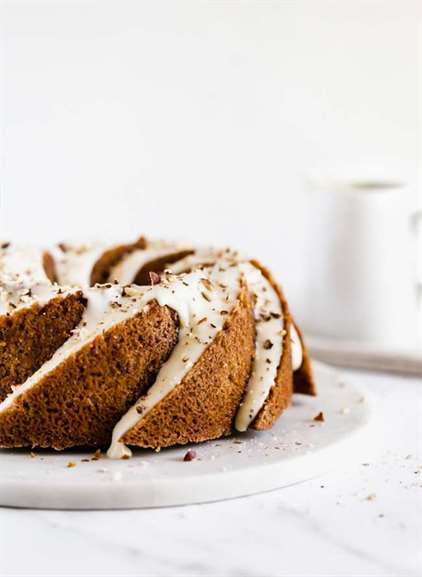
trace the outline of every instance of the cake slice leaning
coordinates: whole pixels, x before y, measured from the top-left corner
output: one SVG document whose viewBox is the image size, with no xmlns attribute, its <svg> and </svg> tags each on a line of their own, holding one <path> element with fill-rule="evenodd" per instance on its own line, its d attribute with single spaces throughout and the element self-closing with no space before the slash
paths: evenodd
<svg viewBox="0 0 422 577">
<path fill-rule="evenodd" d="M 104 285 L 83 291 L 88 302 L 81 321 L 73 334 L 40 369 L 9 395 L 0 405 L 0 446 L 5 448 L 30 446 L 60 449 L 77 446 L 104 446 L 109 442 L 114 425 L 151 383 L 160 367 L 170 354 L 177 340 L 178 326 L 176 315 L 169 309 L 152 302 L 141 310 L 142 292 L 133 289 L 129 297 L 121 286 Z"/>
<path fill-rule="evenodd" d="M 249 428 L 259 430 L 270 428 L 281 414 L 290 404 L 293 392 L 292 348 L 290 336 L 291 326 L 291 319 L 287 303 L 281 289 L 274 279 L 269 271 L 256 261 L 242 262 L 240 266 L 244 273 L 254 302 L 254 315 L 257 334 L 255 346 L 255 352 L 251 374 L 242 403 L 236 415 L 235 428 L 241 432 L 245 431 Z"/>
<path fill-rule="evenodd" d="M 286 299 L 280 286 L 269 271 L 256 260 L 240 264 L 254 298 L 254 313 L 257 331 L 256 348 L 251 376 L 243 400 L 236 417 L 235 426 L 238 431 L 244 431 L 248 429 L 263 430 L 271 428 L 283 412 L 290 405 L 293 393 L 316 394 L 316 390 L 309 358 L 301 332 L 293 322 Z"/>
<path fill-rule="evenodd" d="M 72 331 L 81 320 L 84 308 L 82 293 L 76 289 L 61 288 L 51 283 L 44 268 L 46 260 L 44 251 L 37 249 L 30 249 L 13 245 L 9 243 L 3 243 L 0 249 L 0 402 L 18 385 L 25 381 L 30 375 L 40 368 L 71 335 Z"/>
<path fill-rule="evenodd" d="M 229 249 L 218 249 L 209 248 L 196 250 L 167 267 L 175 274 L 189 271 L 195 268 L 204 268 L 210 266 L 222 258 L 230 259 L 239 264 L 248 262 L 261 271 L 263 275 L 270 285 L 267 290 L 272 288 L 277 294 L 283 310 L 283 314 L 286 318 L 286 324 L 290 326 L 289 336 L 292 359 L 293 381 L 293 392 L 315 396 L 316 388 L 311 363 L 302 332 L 292 318 L 288 310 L 287 302 L 280 286 L 268 270 L 255 260 L 250 261 L 236 251 Z M 283 358 L 283 366 L 280 366 L 278 381 L 286 382 L 281 373 L 289 372 L 286 366 L 287 360 Z M 285 404 L 280 397 L 280 386 L 278 386 L 278 403 Z M 286 341 L 284 349 L 289 345 Z"/>
<path fill-rule="evenodd" d="M 222 261 L 218 265 L 178 276 L 163 275 L 160 283 L 150 288 L 144 298 L 146 303 L 152 299 L 177 311 L 180 323 L 179 340 L 167 362 L 162 367 L 153 385 L 130 409 L 115 426 L 108 455 L 114 459 L 131 455 L 128 445 L 143 447 L 158 448 L 218 438 L 231 433 L 233 420 L 242 397 L 249 377 L 255 348 L 255 326 L 248 289 L 240 269 Z"/>
<path fill-rule="evenodd" d="M 221 250 L 206 249 L 197 251 L 193 255 L 189 255 L 170 267 L 173 272 L 180 272 L 197 267 L 205 269 L 223 257 L 237 264 L 245 276 L 254 305 L 254 314 L 257 330 L 256 348 L 251 375 L 243 398 L 235 419 L 235 428 L 239 431 L 245 431 L 249 428 L 257 430 L 271 428 L 275 421 L 289 405 L 294 392 L 312 395 L 317 394 L 310 361 L 301 331 L 292 320 L 286 299 L 280 286 L 269 271 L 256 260 L 247 260 L 237 253 L 229 249 Z"/>
</svg>

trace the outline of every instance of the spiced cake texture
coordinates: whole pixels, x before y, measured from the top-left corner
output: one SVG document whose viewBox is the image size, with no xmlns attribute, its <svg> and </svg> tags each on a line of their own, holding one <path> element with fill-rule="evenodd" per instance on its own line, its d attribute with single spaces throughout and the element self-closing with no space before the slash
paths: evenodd
<svg viewBox="0 0 422 577">
<path fill-rule="evenodd" d="M 316 389 L 310 360 L 301 331 L 295 323 L 300 343 L 293 342 L 291 336 L 293 322 L 282 290 L 269 271 L 258 262 L 245 259 L 229 250 L 206 250 L 152 242 L 142 237 L 133 243 L 90 248 L 61 246 L 61 260 L 52 249 L 37 253 L 33 281 L 53 290 L 51 298 L 15 309 L 14 301 L 9 298 L 14 285 L 19 292 L 21 269 L 24 286 L 31 292 L 31 275 L 26 275 L 26 267 L 10 259 L 14 249 L 7 243 L 0 244 L 0 311 L 7 310 L 0 317 L 0 447 L 49 447 L 60 449 L 77 446 L 106 447 L 117 424 L 153 387 L 160 369 L 166 366 L 179 340 L 182 322 L 175 308 L 154 301 L 141 305 L 146 285 L 160 284 L 164 269 L 178 262 L 184 274 L 174 275 L 174 282 L 184 282 L 185 275 L 201 271 L 199 281 L 207 287 L 209 270 L 225 271 L 234 267 L 242 271 L 242 262 L 255 267 L 277 295 L 280 305 L 281 352 L 266 394 L 246 426 L 256 430 L 269 429 L 290 403 L 293 393 L 316 395 Z M 255 299 L 244 275 L 240 272 L 240 288 L 232 302 L 227 302 L 227 316 L 194 364 L 164 397 L 122 435 L 122 443 L 147 448 L 156 448 L 214 439 L 231 433 L 248 389 L 258 349 Z M 108 327 L 99 317 L 94 338 L 81 339 L 80 345 L 61 358 L 60 351 L 84 333 L 88 310 L 97 310 L 102 293 L 116 286 L 130 306 L 127 318 Z M 114 269 L 122 263 L 133 274 L 130 288 L 110 283 Z M 147 257 L 137 256 L 125 265 L 125 260 L 132 252 L 144 250 Z M 299 346 L 301 365 L 293 368 L 292 357 Z M 111 300 L 107 305 L 109 311 L 122 305 Z M 178 303 L 181 311 L 188 310 L 192 303 Z M 132 272 L 133 262 L 140 267 Z M 131 299 L 131 290 L 139 295 Z M 61 361 L 48 367 L 58 357 Z M 278 348 L 274 348 L 274 359 L 278 354 Z M 62 285 L 74 285 L 71 290 Z"/>
<path fill-rule="evenodd" d="M 84 309 L 82 293 L 79 293 L 55 297 L 42 307 L 36 303 L 30 307 L 18 310 L 12 315 L 0 315 L 0 402 L 4 399 L 14 386 L 21 384 L 31 375 L 40 368 L 71 335 L 72 330 L 78 325 L 81 320 Z"/>
<path fill-rule="evenodd" d="M 184 444 L 218 438 L 230 434 L 234 417 L 250 373 L 254 350 L 255 328 L 250 301 L 246 287 L 243 287 L 236 304 L 229 315 L 223 328 L 182 381 L 133 428 L 124 435 L 123 440 L 125 444 L 152 448 L 165 447 L 177 444 Z"/>
<path fill-rule="evenodd" d="M 173 312 L 153 302 L 147 311 L 139 312 L 136 316 L 98 336 L 76 353 L 68 357 L 54 370 L 46 375 L 34 386 L 17 398 L 14 404 L 0 413 L 0 447 L 40 447 L 60 449 L 75 446 L 105 446 L 109 441 L 114 424 L 122 415 L 150 385 L 163 362 L 167 359 L 177 339 L 177 320 Z"/>
</svg>

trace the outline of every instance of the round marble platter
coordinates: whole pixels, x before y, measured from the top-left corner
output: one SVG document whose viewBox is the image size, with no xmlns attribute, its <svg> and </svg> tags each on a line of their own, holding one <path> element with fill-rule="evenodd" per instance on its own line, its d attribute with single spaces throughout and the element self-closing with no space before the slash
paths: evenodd
<svg viewBox="0 0 422 577">
<path fill-rule="evenodd" d="M 315 373 L 319 394 L 314 398 L 296 395 L 292 406 L 278 421 L 270 431 L 247 433 L 194 446 L 168 449 L 157 452 L 138 449 L 131 460 L 114 461 L 90 452 L 68 451 L 62 453 L 51 451 L 0 450 L 0 505 L 5 506 L 62 509 L 107 509 L 157 507 L 197 503 L 238 497 L 279 488 L 312 478 L 337 467 L 365 458 L 373 437 L 368 401 L 362 392 L 342 378 L 337 372 L 319 363 L 315 363 Z M 189 447 L 196 451 L 196 459 L 189 461 L 183 459 Z M 321 410 L 324 416 L 324 422 L 313 420 Z"/>
</svg>

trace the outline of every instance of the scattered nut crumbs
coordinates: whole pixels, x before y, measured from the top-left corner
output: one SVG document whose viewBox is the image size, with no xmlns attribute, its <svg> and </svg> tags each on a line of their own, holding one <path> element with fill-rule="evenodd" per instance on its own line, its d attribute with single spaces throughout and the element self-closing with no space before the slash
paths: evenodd
<svg viewBox="0 0 422 577">
<path fill-rule="evenodd" d="M 191 461 L 197 458 L 197 454 L 195 450 L 190 449 L 190 450 L 187 451 L 182 460 L 186 462 Z"/>
<path fill-rule="evenodd" d="M 99 460 L 102 456 L 101 450 L 99 449 L 97 449 L 94 454 L 91 458 L 91 461 L 95 461 Z"/>
<path fill-rule="evenodd" d="M 201 278 L 200 281 L 206 289 L 211 290 L 212 290 L 212 285 L 209 279 L 205 278 Z"/>
<path fill-rule="evenodd" d="M 313 419 L 314 421 L 323 422 L 325 421 L 324 413 L 321 410 Z"/>
<path fill-rule="evenodd" d="M 71 462 L 71 461 L 67 463 L 67 468 L 72 468 L 76 467 L 76 463 L 75 462 Z"/>
<path fill-rule="evenodd" d="M 149 273 L 151 284 L 151 285 L 155 285 L 160 284 L 161 280 L 161 277 L 159 273 L 151 271 Z"/>
</svg>

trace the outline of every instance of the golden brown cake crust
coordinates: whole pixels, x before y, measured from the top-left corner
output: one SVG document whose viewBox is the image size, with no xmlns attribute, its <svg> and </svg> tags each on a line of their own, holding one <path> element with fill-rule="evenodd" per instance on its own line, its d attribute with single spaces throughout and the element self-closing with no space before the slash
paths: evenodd
<svg viewBox="0 0 422 577">
<path fill-rule="evenodd" d="M 73 446 L 104 446 L 110 441 L 113 427 L 118 420 L 153 381 L 160 367 L 169 355 L 177 340 L 178 324 L 175 313 L 166 307 L 160 307 L 154 300 L 146 311 L 138 313 L 130 319 L 113 327 L 72 355 L 30 389 L 15 400 L 13 404 L 0 413 L 0 447 L 34 446 L 61 449 Z"/>
<path fill-rule="evenodd" d="M 111 270 L 125 256 L 138 249 L 145 249 L 147 245 L 146 241 L 144 237 L 140 237 L 137 241 L 133 243 L 116 246 L 104 252 L 100 258 L 95 264 L 91 272 L 90 285 L 92 286 L 96 284 L 103 284 L 108 282 Z"/>
<path fill-rule="evenodd" d="M 281 289 L 272 276 L 269 270 L 264 267 L 257 261 L 251 261 L 253 265 L 260 269 L 265 278 L 268 280 L 276 292 L 280 300 L 284 321 L 284 330 L 282 354 L 275 381 L 263 406 L 249 427 L 256 430 L 264 430 L 272 427 L 274 423 L 281 414 L 290 404 L 293 390 L 291 347 L 290 332 L 291 318 L 286 299 Z"/>
<path fill-rule="evenodd" d="M 312 366 L 308 352 L 306 348 L 302 332 L 296 324 L 294 323 L 297 332 L 302 346 L 303 358 L 301 367 L 293 373 L 293 381 L 294 393 L 304 394 L 312 396 L 316 396 L 317 392 Z"/>
<path fill-rule="evenodd" d="M 235 414 L 249 377 L 254 350 L 255 336 L 255 325 L 250 301 L 246 286 L 242 286 L 236 305 L 229 315 L 223 328 L 182 381 L 134 427 L 123 436 L 123 442 L 127 444 L 154 448 L 207 440 L 230 434 Z"/>
<path fill-rule="evenodd" d="M 11 392 L 11 387 L 22 383 L 33 373 L 40 368 L 71 335 L 71 331 L 77 326 L 81 319 L 85 308 L 82 299 L 82 293 L 78 293 L 69 295 L 56 297 L 43 306 L 36 304 L 29 308 L 16 311 L 13 315 L 0 317 L 0 402 Z"/>
</svg>

